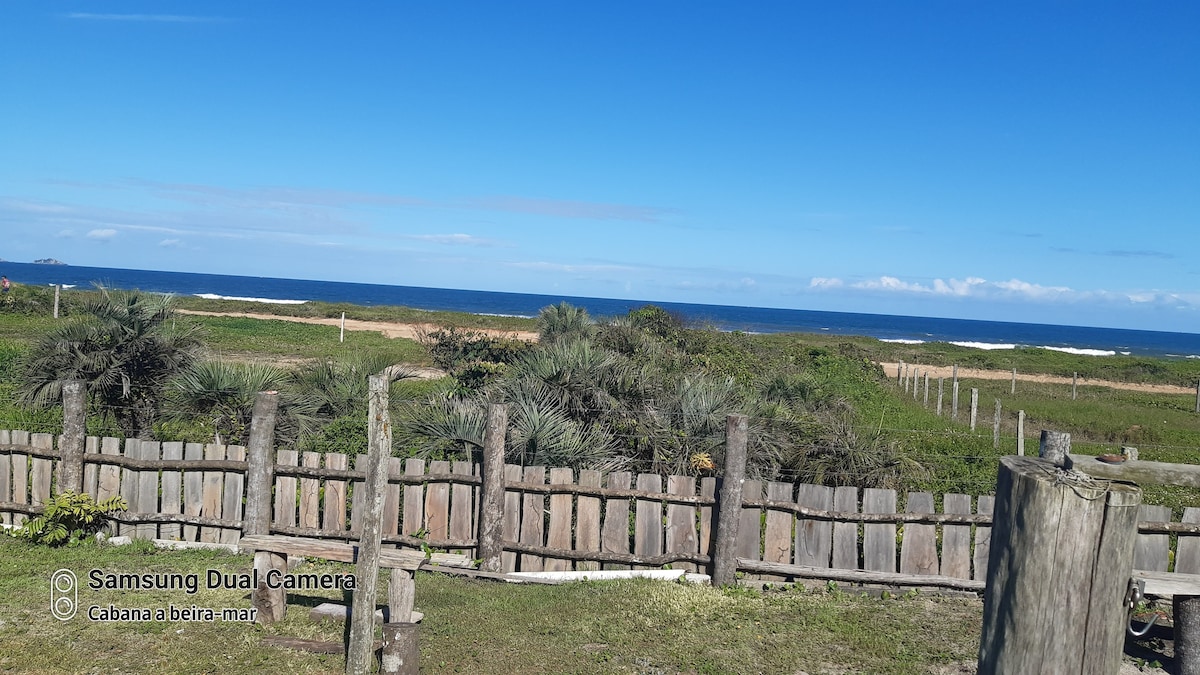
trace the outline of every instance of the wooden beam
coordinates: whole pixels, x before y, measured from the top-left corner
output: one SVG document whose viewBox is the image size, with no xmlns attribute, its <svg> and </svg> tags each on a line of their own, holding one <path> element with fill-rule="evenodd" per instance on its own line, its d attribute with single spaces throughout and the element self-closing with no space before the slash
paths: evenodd
<svg viewBox="0 0 1200 675">
<path fill-rule="evenodd" d="M 1200 489 L 1200 465 L 1128 460 L 1119 464 L 1110 464 L 1101 462 L 1094 457 L 1082 455 L 1069 455 L 1074 468 L 1096 477 L 1133 482 L 1142 485 L 1175 485 Z"/>
</svg>

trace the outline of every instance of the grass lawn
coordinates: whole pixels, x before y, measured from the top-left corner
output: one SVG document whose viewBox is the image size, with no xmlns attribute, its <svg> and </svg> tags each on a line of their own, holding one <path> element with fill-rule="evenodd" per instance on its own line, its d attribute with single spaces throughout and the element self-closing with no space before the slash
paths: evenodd
<svg viewBox="0 0 1200 675">
<path fill-rule="evenodd" d="M 974 662 L 981 622 L 981 601 L 917 596 L 883 599 L 836 591 L 718 589 L 667 582 L 632 581 L 543 586 L 518 586 L 421 573 L 417 579 L 416 608 L 426 614 L 420 633 L 422 673 L 781 673 L 810 672 L 926 673 Z M 202 581 L 210 568 L 228 573 L 249 571 L 250 557 L 201 551 L 167 552 L 147 547 L 48 549 L 0 536 L 0 672 L 342 673 L 343 657 L 302 653 L 261 645 L 263 635 L 279 635 L 333 641 L 342 639 L 343 625 L 312 623 L 306 609 L 341 593 L 304 591 L 290 596 L 287 620 L 266 628 L 249 623 L 159 622 L 100 623 L 85 618 L 88 606 L 145 607 L 249 607 L 247 591 L 203 589 L 191 597 L 181 590 L 137 592 L 87 589 L 88 570 L 99 569 L 107 573 L 197 573 Z M 64 623 L 49 613 L 50 575 L 62 567 L 80 577 L 80 614 Z M 308 564 L 298 571 L 352 571 L 350 565 Z M 387 584 L 380 585 L 382 603 Z"/>
</svg>

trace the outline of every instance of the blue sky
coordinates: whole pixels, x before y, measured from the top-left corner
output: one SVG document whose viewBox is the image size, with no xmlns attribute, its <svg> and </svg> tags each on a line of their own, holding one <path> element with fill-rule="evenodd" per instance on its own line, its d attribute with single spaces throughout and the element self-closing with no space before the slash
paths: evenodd
<svg viewBox="0 0 1200 675">
<path fill-rule="evenodd" d="M 1200 331 L 1200 2 L 639 2 L 385 3 L 98 1 L 0 3 L 0 258 L 20 262 L 51 256 L 71 264 L 670 301 Z"/>
</svg>

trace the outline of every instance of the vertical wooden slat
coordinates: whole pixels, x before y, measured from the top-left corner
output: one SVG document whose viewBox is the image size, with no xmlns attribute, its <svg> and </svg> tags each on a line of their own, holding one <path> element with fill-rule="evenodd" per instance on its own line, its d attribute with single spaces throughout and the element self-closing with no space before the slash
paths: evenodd
<svg viewBox="0 0 1200 675">
<path fill-rule="evenodd" d="M 790 512 L 767 509 L 765 519 L 763 551 L 763 560 L 768 562 L 791 563 L 794 515 Z M 793 503 L 793 484 L 773 481 L 767 484 L 767 497 L 769 501 Z"/>
<path fill-rule="evenodd" d="M 794 560 L 795 565 L 826 568 L 830 566 L 833 548 L 833 525 L 832 521 L 801 518 L 796 522 Z M 797 491 L 797 503 L 802 507 L 827 511 L 834 510 L 834 488 L 826 486 L 809 484 L 799 484 Z"/>
<path fill-rule="evenodd" d="M 1177 550 L 1175 559 L 1174 572 L 1190 574 L 1200 574 L 1200 535 L 1179 533 L 1177 541 Z M 1192 524 L 1200 523 L 1200 508 L 1187 506 L 1184 510 L 1181 522 Z"/>
<path fill-rule="evenodd" d="M 852 522 L 834 522 L 833 527 L 833 544 L 832 567 L 836 569 L 862 569 L 859 554 L 859 546 L 858 523 Z M 850 486 L 836 487 L 833 496 L 834 511 L 845 513 L 859 513 L 858 496 L 858 488 Z"/>
<path fill-rule="evenodd" d="M 320 480 L 316 478 L 302 477 L 299 481 L 300 497 L 299 510 L 299 527 L 310 529 L 320 529 Z M 308 451 L 301 454 L 301 466 L 319 469 L 321 458 L 320 453 Z"/>
<path fill-rule="evenodd" d="M 942 543 L 941 575 L 969 580 L 971 567 L 970 550 L 970 537 L 971 527 L 967 525 L 952 525 L 948 524 L 943 526 Z M 971 496 L 963 494 L 945 494 L 943 500 L 943 513 L 969 515 L 971 511 Z"/>
<path fill-rule="evenodd" d="M 713 554 L 715 523 L 715 508 L 711 505 L 705 505 L 700 508 L 699 535 L 699 552 L 712 558 Z M 700 496 L 710 498 L 715 498 L 717 489 L 717 479 L 713 477 L 703 477 L 700 481 Z"/>
<path fill-rule="evenodd" d="M 698 554 L 697 511 L 695 505 L 668 503 L 666 519 L 666 553 Z M 671 475 L 667 480 L 667 491 L 669 494 L 692 497 L 696 494 L 695 477 Z M 695 563 L 682 561 L 671 564 L 672 569 L 682 569 L 689 572 L 698 571 Z"/>
<path fill-rule="evenodd" d="M 628 498 L 610 497 L 604 499 L 604 518 L 602 534 L 602 550 L 607 553 L 630 553 L 630 507 Z M 630 488 L 632 477 L 631 472 L 611 472 L 608 477 L 608 485 L 609 489 L 626 490 Z M 630 569 L 630 566 L 614 563 L 603 563 L 602 569 Z"/>
<path fill-rule="evenodd" d="M 162 477 L 161 512 L 165 514 L 182 514 L 182 473 L 178 470 L 163 470 Z M 184 443 L 180 442 L 167 442 L 162 444 L 162 456 L 164 460 L 183 460 Z M 160 529 L 161 538 L 169 540 L 179 540 L 182 534 L 182 530 L 180 524 L 161 524 Z"/>
<path fill-rule="evenodd" d="M 14 452 L 10 457 L 12 497 L 13 502 L 19 504 L 29 504 L 29 456 L 21 452 Z M 15 430 L 10 433 L 12 445 L 29 445 L 29 432 Z M 13 525 L 20 526 L 27 520 L 27 516 L 23 514 L 13 514 Z"/>
<path fill-rule="evenodd" d="M 212 518 L 222 518 L 224 473 L 220 471 L 204 471 L 203 476 L 203 492 L 200 516 Z M 204 459 L 209 460 L 224 460 L 226 453 L 226 445 L 206 444 L 204 448 Z M 204 542 L 219 542 L 221 537 L 220 528 L 206 527 L 201 527 L 200 540 Z"/>
<path fill-rule="evenodd" d="M 362 524 L 366 506 L 366 483 L 365 479 L 356 479 L 352 481 L 350 491 L 351 504 L 350 511 L 350 532 L 356 536 L 362 532 Z M 352 460 L 354 469 L 365 474 L 369 455 L 363 454 L 355 454 Z"/>
<path fill-rule="evenodd" d="M 573 495 L 569 494 L 551 494 L 549 500 L 550 512 L 546 547 L 572 550 Z M 569 468 L 552 468 L 549 472 L 549 484 L 570 484 L 574 482 L 573 471 Z M 571 571 L 573 562 L 569 559 L 547 558 L 543 569 L 549 571 Z"/>
<path fill-rule="evenodd" d="M 449 483 L 440 481 L 427 483 L 425 502 L 426 529 L 430 540 L 444 540 L 449 538 L 449 502 L 450 488 Z M 451 464 L 447 461 L 431 461 L 429 465 L 429 477 L 444 477 L 450 473 Z"/>
<path fill-rule="evenodd" d="M 522 481 L 522 469 L 521 465 L 505 464 L 504 471 L 506 487 L 504 499 L 504 515 L 502 531 L 502 539 L 506 542 L 519 542 L 521 511 L 521 492 L 506 486 Z M 518 554 L 514 551 L 506 550 L 501 555 L 503 571 L 508 572 L 517 571 Z"/>
<path fill-rule="evenodd" d="M 891 523 L 866 523 L 864 527 L 863 556 L 864 568 L 871 571 L 886 572 L 896 572 L 896 525 Z M 896 513 L 896 491 L 867 488 L 863 492 L 862 513 L 891 514 Z"/>
<path fill-rule="evenodd" d="M 146 514 L 152 514 L 159 513 L 160 509 L 158 500 L 159 492 L 158 480 L 159 476 L 157 470 L 140 470 L 138 474 L 138 490 L 139 512 Z M 159 442 L 143 441 L 141 445 L 141 459 L 156 462 L 161 458 L 161 448 Z M 154 523 L 141 523 L 136 526 L 137 537 L 144 539 L 158 539 L 158 526 Z"/>
<path fill-rule="evenodd" d="M 30 503 L 34 505 L 44 505 L 50 498 L 54 460 L 43 458 L 33 457 L 30 470 L 31 498 Z M 31 436 L 31 446 L 37 449 L 50 451 L 54 449 L 54 435 L 44 433 L 36 433 Z"/>
<path fill-rule="evenodd" d="M 601 501 L 599 497 L 580 495 L 577 500 L 577 522 L 575 536 L 575 549 L 581 551 L 600 551 L 601 523 Z M 601 472 L 593 470 L 584 470 L 580 472 L 579 483 L 580 487 L 600 487 L 602 479 Z M 577 570 L 591 571 L 600 569 L 599 563 L 595 561 L 577 561 L 575 565 Z"/>
<path fill-rule="evenodd" d="M 203 472 L 195 469 L 190 469 L 183 472 L 183 513 L 188 516 L 199 516 L 201 511 L 203 496 Z M 204 459 L 204 446 L 199 443 L 186 443 L 184 450 L 184 460 L 193 461 Z M 183 541 L 199 541 L 200 529 L 195 525 L 184 525 L 183 530 Z M 103 468 L 100 480 L 103 486 Z M 106 446 L 102 444 L 102 453 Z M 105 444 L 111 439 L 105 439 Z"/>
<path fill-rule="evenodd" d="M 449 519 L 449 538 L 455 540 L 467 540 L 472 539 L 473 516 L 475 511 L 471 484 L 455 482 L 451 484 L 451 495 Z M 452 465 L 452 474 L 462 476 L 472 476 L 472 466 L 468 461 L 455 461 Z M 473 554 L 473 549 L 450 549 L 452 553 L 468 555 Z"/>
<path fill-rule="evenodd" d="M 900 556 L 900 571 L 905 574 L 924 575 L 938 575 L 940 570 L 937 552 L 936 533 L 936 526 L 931 524 L 910 523 L 905 524 Z M 932 493 L 924 492 L 914 492 L 907 495 L 905 512 L 929 514 L 934 513 L 934 502 Z"/>
<path fill-rule="evenodd" d="M 740 517 L 736 549 L 737 557 L 758 560 L 762 559 L 761 547 L 762 535 L 762 509 L 758 507 L 747 507 L 743 506 L 740 513 Z M 763 499 L 763 485 L 761 481 L 755 480 L 745 480 L 743 484 L 743 501 L 759 500 Z"/>
<path fill-rule="evenodd" d="M 13 501 L 12 496 L 12 464 L 10 455 L 0 455 L 0 501 Z M 5 429 L 0 431 L 0 444 L 11 444 L 11 432 Z M 0 523 L 7 525 L 12 524 L 12 515 L 8 512 L 0 513 Z"/>
<path fill-rule="evenodd" d="M 635 555 L 660 555 L 663 551 L 663 515 L 662 502 L 656 499 L 638 499 L 635 503 L 636 512 L 635 523 Z M 639 474 L 636 482 L 637 490 L 645 492 L 662 493 L 662 477 L 657 474 Z"/>
<path fill-rule="evenodd" d="M 96 463 L 84 461 L 84 476 L 83 489 L 84 493 L 88 494 L 95 500 L 97 496 L 98 488 L 98 471 L 99 467 Z M 99 453 L 100 441 L 98 437 L 91 436 L 85 439 L 85 458 Z M 0 462 L 0 481 L 3 481 L 4 475 L 5 463 Z M 4 495 L 3 485 L 0 485 L 0 496 Z"/>
<path fill-rule="evenodd" d="M 405 484 L 403 488 L 403 535 L 414 535 L 424 528 L 424 484 Z M 406 476 L 423 476 L 425 472 L 425 461 L 417 458 L 404 459 L 404 472 Z"/>
<path fill-rule="evenodd" d="M 399 534 L 400 522 L 401 492 L 401 483 L 389 481 L 385 492 L 383 520 L 383 536 L 394 536 Z M 393 457 L 387 458 L 389 466 L 388 470 L 389 476 L 404 473 L 404 460 Z"/>
<path fill-rule="evenodd" d="M 523 494 L 520 530 L 520 543 L 537 546 L 544 546 L 544 523 L 545 495 L 541 493 L 534 493 L 528 492 Z M 522 553 L 520 557 L 520 571 L 542 571 L 544 563 L 541 556 Z M 545 467 L 524 467 L 523 482 L 527 483 L 540 484 L 545 483 Z"/>
<path fill-rule="evenodd" d="M 1152 571 L 1164 572 L 1168 571 L 1169 553 L 1169 534 L 1138 534 L 1135 546 L 1134 569 Z M 1163 506 L 1153 506 L 1142 504 L 1139 510 L 1139 522 L 1166 522 L 1171 520 L 1171 508 Z"/>
<path fill-rule="evenodd" d="M 322 529 L 341 532 L 346 530 L 346 511 L 347 481 L 340 479 L 330 479 L 325 481 L 325 491 L 322 515 Z M 348 457 L 343 453 L 327 453 L 325 457 L 325 465 L 327 469 L 344 470 L 348 467 Z"/>
<path fill-rule="evenodd" d="M 243 520 L 243 501 L 246 473 L 238 471 L 227 471 L 225 475 L 222 512 L 225 519 L 235 521 Z M 220 537 L 221 543 L 230 544 L 236 544 L 241 536 L 241 528 L 223 528 Z M 227 446 L 227 459 L 235 461 L 246 461 L 246 448 L 242 446 Z"/>
<path fill-rule="evenodd" d="M 990 554 L 990 543 L 992 527 L 988 525 L 975 525 L 975 540 L 973 556 L 973 565 L 972 578 L 978 580 L 987 580 L 988 558 Z M 980 515 L 993 515 L 995 496 L 978 496 L 977 501 L 976 512 Z"/>
<path fill-rule="evenodd" d="M 119 492 L 124 499 L 128 507 L 127 513 L 136 513 L 140 511 L 138 488 L 137 472 L 123 466 L 120 470 L 120 481 Z M 141 441 L 137 439 L 125 439 L 124 446 L 124 457 L 131 459 L 141 459 Z M 117 528 L 118 535 L 131 537 L 136 536 L 136 525 L 120 523 Z"/>
<path fill-rule="evenodd" d="M 296 525 L 297 497 L 298 482 L 295 475 L 280 475 L 276 472 L 275 479 L 274 510 L 273 522 L 278 525 L 291 527 Z M 294 450 L 279 449 L 276 454 L 276 466 L 298 466 L 298 452 Z"/>
</svg>

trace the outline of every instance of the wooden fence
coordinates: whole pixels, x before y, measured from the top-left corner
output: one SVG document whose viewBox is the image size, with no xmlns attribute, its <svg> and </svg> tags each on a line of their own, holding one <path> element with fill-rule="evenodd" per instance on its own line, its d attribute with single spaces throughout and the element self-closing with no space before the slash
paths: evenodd
<svg viewBox="0 0 1200 675">
<path fill-rule="evenodd" d="M 993 497 L 840 487 L 745 480 L 741 504 L 735 505 L 739 525 L 736 546 L 738 570 L 767 579 L 810 577 L 857 581 L 896 582 L 900 575 L 928 577 L 927 585 L 979 590 L 986 574 Z M 719 478 L 670 476 L 505 465 L 503 571 L 550 571 L 673 567 L 706 572 L 711 565 L 721 504 Z M 242 535 L 247 464 L 245 447 L 168 443 L 88 437 L 85 444 L 83 490 L 100 500 L 116 495 L 126 498 L 130 511 L 117 517 L 118 534 L 147 538 L 236 544 Z M 404 547 L 430 546 L 475 555 L 482 483 L 478 464 L 391 458 L 384 502 L 383 542 Z M 361 529 L 364 455 L 302 453 L 282 449 L 275 452 L 272 533 L 353 540 Z M 61 457 L 54 435 L 0 430 L 0 521 L 16 525 L 38 512 L 50 496 Z M 1135 569 L 1200 573 L 1200 508 L 1187 508 L 1182 523 L 1169 523 L 1172 513 L 1165 507 L 1143 506 Z"/>
</svg>

